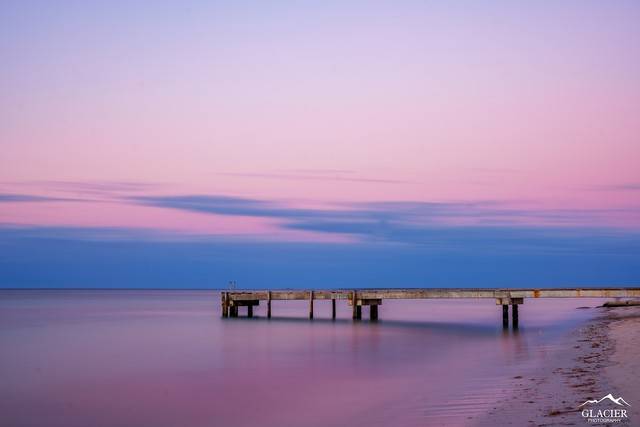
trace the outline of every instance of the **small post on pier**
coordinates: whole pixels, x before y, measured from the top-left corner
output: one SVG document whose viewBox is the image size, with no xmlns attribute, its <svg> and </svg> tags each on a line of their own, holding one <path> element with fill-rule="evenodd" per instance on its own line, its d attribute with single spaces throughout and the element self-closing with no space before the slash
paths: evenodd
<svg viewBox="0 0 640 427">
<path fill-rule="evenodd" d="M 314 309 L 313 304 L 313 291 L 312 289 L 309 293 L 309 319 L 313 319 L 313 313 Z"/>
<path fill-rule="evenodd" d="M 358 318 L 357 315 L 356 293 L 356 291 L 355 290 L 353 291 L 352 292 L 351 298 L 352 306 L 352 317 L 354 320 Z"/>
<path fill-rule="evenodd" d="M 271 291 L 268 291 L 267 294 L 267 318 L 271 318 Z"/>
<path fill-rule="evenodd" d="M 222 317 L 224 318 L 228 317 L 229 313 L 228 301 L 226 292 L 221 292 L 221 299 L 222 313 Z"/>
<path fill-rule="evenodd" d="M 508 305 L 504 304 L 502 306 L 502 317 L 503 329 L 508 329 L 509 325 Z"/>
<path fill-rule="evenodd" d="M 372 304 L 374 305 L 370 305 L 370 319 L 371 321 L 375 321 L 378 320 L 378 305 L 376 304 Z"/>
<path fill-rule="evenodd" d="M 513 304 L 512 307 L 512 323 L 513 329 L 518 329 L 519 325 L 518 324 L 519 319 L 518 318 L 518 304 Z"/>
<path fill-rule="evenodd" d="M 332 300 L 332 319 L 336 319 L 336 299 L 332 297 L 331 302 Z"/>
</svg>

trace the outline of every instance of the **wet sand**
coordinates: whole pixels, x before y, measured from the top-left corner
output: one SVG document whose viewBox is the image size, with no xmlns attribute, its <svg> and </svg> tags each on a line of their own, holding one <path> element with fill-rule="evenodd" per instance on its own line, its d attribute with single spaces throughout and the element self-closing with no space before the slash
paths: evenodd
<svg viewBox="0 0 640 427">
<path fill-rule="evenodd" d="M 640 425 L 640 306 L 609 309 L 612 320 L 609 325 L 610 337 L 615 343 L 615 349 L 610 359 L 611 363 L 605 370 L 605 374 L 616 388 L 632 406 L 629 409 L 630 425 Z"/>
<path fill-rule="evenodd" d="M 569 333 L 561 347 L 552 349 L 540 349 L 545 358 L 544 363 L 534 371 L 511 378 L 514 382 L 514 392 L 511 398 L 495 409 L 477 423 L 481 426 L 495 425 L 532 426 L 593 425 L 603 426 L 612 424 L 592 424 L 582 417 L 580 405 L 588 399 L 599 399 L 610 393 L 616 398 L 622 396 L 631 406 L 627 407 L 629 418 L 614 425 L 640 425 L 640 319 L 640 306 L 610 308 L 596 307 L 588 309 L 597 311 L 593 320 Z"/>
</svg>

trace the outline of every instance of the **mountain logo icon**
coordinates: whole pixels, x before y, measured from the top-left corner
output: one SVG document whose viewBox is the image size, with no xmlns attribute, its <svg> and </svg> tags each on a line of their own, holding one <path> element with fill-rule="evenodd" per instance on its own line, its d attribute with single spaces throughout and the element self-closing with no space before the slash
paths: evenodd
<svg viewBox="0 0 640 427">
<path fill-rule="evenodd" d="M 588 400 L 578 406 L 581 407 L 590 404 L 597 404 L 602 402 L 606 400 L 608 400 L 620 406 L 632 406 L 621 397 L 623 396 L 621 396 L 617 398 L 612 397 L 614 396 L 610 393 L 600 399 L 598 399 Z"/>
</svg>

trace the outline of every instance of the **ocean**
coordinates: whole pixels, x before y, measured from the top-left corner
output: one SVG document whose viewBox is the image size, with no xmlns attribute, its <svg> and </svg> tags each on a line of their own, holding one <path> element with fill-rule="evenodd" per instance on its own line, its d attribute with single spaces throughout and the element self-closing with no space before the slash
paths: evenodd
<svg viewBox="0 0 640 427">
<path fill-rule="evenodd" d="M 367 320 L 368 310 L 363 308 L 363 321 L 353 322 L 347 302 L 338 302 L 337 320 L 332 320 L 330 302 L 315 301 L 315 320 L 308 320 L 306 301 L 273 301 L 273 318 L 266 319 L 264 303 L 255 312 L 255 318 L 233 318 L 221 319 L 219 292 L 211 291 L 73 290 L 0 290 L 0 426 L 120 427 L 217 426 L 228 427 L 429 426 L 474 426 L 487 412 L 510 399 L 515 377 L 531 371 L 556 351 L 561 351 L 565 334 L 594 315 L 594 310 L 579 310 L 580 306 L 595 306 L 602 301 L 585 299 L 527 299 L 520 309 L 520 330 L 502 330 L 501 309 L 493 300 L 384 300 L 377 323 Z"/>
</svg>

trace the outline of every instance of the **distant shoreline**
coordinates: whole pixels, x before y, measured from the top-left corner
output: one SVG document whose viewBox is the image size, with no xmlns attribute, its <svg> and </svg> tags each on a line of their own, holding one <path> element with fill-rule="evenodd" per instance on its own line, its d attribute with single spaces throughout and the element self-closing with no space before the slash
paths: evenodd
<svg viewBox="0 0 640 427">
<path fill-rule="evenodd" d="M 219 288 L 209 288 L 203 287 L 199 288 L 173 287 L 158 288 L 146 287 L 38 287 L 34 286 L 26 287 L 6 287 L 0 286 L 0 291 L 30 291 L 53 290 L 80 291 L 193 291 L 266 291 L 317 290 L 321 289 L 326 290 L 366 290 L 397 289 L 420 290 L 424 289 L 435 290 L 441 289 L 490 290 L 496 289 L 501 290 L 527 290 L 531 289 L 544 290 L 585 289 L 609 289 L 613 290 L 620 289 L 633 288 L 640 289 L 640 284 L 626 284 L 604 286 L 595 284 L 589 285 L 578 285 L 574 284 L 557 286 L 494 286 L 490 287 L 486 286 L 482 287 L 464 286 L 434 286 L 414 287 L 410 286 L 368 287 L 351 286 L 347 287 L 334 287 L 330 286 L 320 287 L 277 287 L 244 288 L 240 287 L 232 289 L 227 287 Z"/>
</svg>

